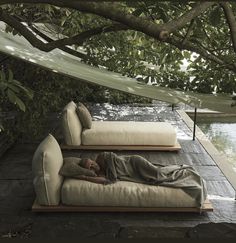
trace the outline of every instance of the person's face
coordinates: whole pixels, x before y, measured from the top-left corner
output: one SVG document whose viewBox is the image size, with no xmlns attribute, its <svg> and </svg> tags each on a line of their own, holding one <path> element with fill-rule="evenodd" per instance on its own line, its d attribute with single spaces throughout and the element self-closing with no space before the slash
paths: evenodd
<svg viewBox="0 0 236 243">
<path fill-rule="evenodd" d="M 100 168 L 98 164 L 94 161 L 90 159 L 88 159 L 87 158 L 86 163 L 85 165 L 87 169 L 92 170 L 96 173 L 100 171 Z"/>
</svg>

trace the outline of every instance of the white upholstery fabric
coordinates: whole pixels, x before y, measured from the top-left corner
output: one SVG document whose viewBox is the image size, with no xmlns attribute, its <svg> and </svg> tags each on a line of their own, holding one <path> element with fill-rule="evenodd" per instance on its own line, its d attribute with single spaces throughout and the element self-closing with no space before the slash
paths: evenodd
<svg viewBox="0 0 236 243">
<path fill-rule="evenodd" d="M 40 144 L 34 154 L 32 164 L 32 169 L 34 178 L 33 182 L 36 194 L 37 201 L 41 205 L 58 205 L 60 201 L 60 194 L 61 186 L 63 181 L 63 177 L 58 174 L 60 169 L 63 164 L 63 159 L 61 150 L 57 142 L 53 136 L 49 134 Z"/>
<path fill-rule="evenodd" d="M 82 135 L 82 144 L 85 145 L 151 145 L 170 146 L 174 146 L 177 140 L 176 137 L 176 132 L 174 128 L 171 124 L 164 122 L 137 122 L 115 121 L 93 121 L 91 129 L 87 129 L 83 130 Z"/>
<path fill-rule="evenodd" d="M 81 143 L 81 138 L 82 126 L 80 121 L 77 115 L 76 110 L 77 106 L 76 105 L 72 100 L 63 110 L 62 119 L 62 129 L 64 137 L 65 143 L 68 145 L 80 145 Z"/>
<path fill-rule="evenodd" d="M 147 185 L 130 182 L 121 181 L 114 184 L 106 185 L 106 186 L 94 183 L 81 180 L 71 179 L 66 179 L 63 184 L 61 192 L 61 197 L 62 203 L 67 205 L 88 206 L 120 206 L 143 207 L 196 207 L 197 205 L 196 201 L 181 189 L 167 187 Z"/>
</svg>

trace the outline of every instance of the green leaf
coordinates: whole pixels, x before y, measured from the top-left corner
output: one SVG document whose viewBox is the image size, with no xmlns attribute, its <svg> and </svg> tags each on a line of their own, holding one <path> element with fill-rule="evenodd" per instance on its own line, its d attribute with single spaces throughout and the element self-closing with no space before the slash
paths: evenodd
<svg viewBox="0 0 236 243">
<path fill-rule="evenodd" d="M 7 95 L 11 103 L 16 104 L 15 98 L 16 96 L 14 92 L 12 90 L 8 89 L 7 91 Z"/>
<path fill-rule="evenodd" d="M 25 105 L 21 99 L 16 96 L 16 102 L 17 106 L 21 109 L 19 110 L 22 110 L 24 113 L 26 109 Z"/>
<path fill-rule="evenodd" d="M 13 29 L 12 33 L 14 36 L 18 34 L 18 31 L 14 29 Z"/>
<path fill-rule="evenodd" d="M 0 82 L 0 89 L 3 93 L 6 89 L 7 87 L 7 84 L 3 82 Z"/>
<path fill-rule="evenodd" d="M 184 58 L 189 59 L 191 57 L 191 53 L 187 51 L 184 51 L 183 54 Z"/>
<path fill-rule="evenodd" d="M 135 79 L 139 82 L 145 82 L 143 78 L 141 77 L 139 77 Z"/>
<path fill-rule="evenodd" d="M 209 20 L 210 24 L 216 27 L 219 26 L 221 19 L 221 11 L 219 7 L 215 7 L 211 12 L 209 16 Z"/>
<path fill-rule="evenodd" d="M 145 77 L 144 81 L 146 82 L 144 83 L 148 83 L 149 79 L 149 76 Z"/>
<path fill-rule="evenodd" d="M 23 91 L 25 95 L 27 95 L 28 98 L 32 99 L 33 97 L 33 90 L 32 90 L 29 88 L 24 87 L 19 81 L 15 80 L 13 80 L 12 83 L 15 87 L 17 87 L 22 91 Z"/>
<path fill-rule="evenodd" d="M 166 60 L 168 56 L 168 54 L 164 54 L 164 56 L 161 61 L 161 64 L 165 64 L 166 62 Z"/>
<path fill-rule="evenodd" d="M 13 73 L 9 68 L 8 73 L 9 77 L 8 75 L 8 81 L 11 82 L 13 81 Z"/>
<path fill-rule="evenodd" d="M 63 26 L 67 20 L 69 18 L 67 16 L 63 16 L 61 20 L 61 26 Z"/>
<path fill-rule="evenodd" d="M 24 111 L 25 113 L 26 108 L 22 100 L 18 97 L 16 95 L 12 90 L 8 89 L 7 91 L 7 95 L 11 103 L 12 103 L 18 106 L 20 110 Z"/>
<path fill-rule="evenodd" d="M 6 76 L 5 72 L 1 71 L 0 72 L 0 78 L 2 82 L 6 82 Z"/>
<path fill-rule="evenodd" d="M 143 12 L 144 11 L 143 8 L 141 8 L 134 10 L 132 13 L 132 15 L 136 16 L 140 16 Z"/>
<path fill-rule="evenodd" d="M 8 85 L 7 83 L 7 87 L 13 91 L 13 92 L 18 93 L 20 92 L 20 89 L 16 86 L 12 85 L 14 84 L 9 83 Z"/>
</svg>

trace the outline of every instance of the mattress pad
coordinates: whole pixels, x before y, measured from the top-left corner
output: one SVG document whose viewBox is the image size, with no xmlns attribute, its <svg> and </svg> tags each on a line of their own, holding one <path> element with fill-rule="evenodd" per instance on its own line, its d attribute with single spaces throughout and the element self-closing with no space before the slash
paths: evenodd
<svg viewBox="0 0 236 243">
<path fill-rule="evenodd" d="M 82 132 L 82 145 L 150 145 L 169 146 L 173 146 L 177 143 L 176 136 L 176 132 L 174 128 L 171 124 L 164 122 L 147 122 L 113 121 L 93 121 L 91 129 L 84 129 Z"/>
</svg>

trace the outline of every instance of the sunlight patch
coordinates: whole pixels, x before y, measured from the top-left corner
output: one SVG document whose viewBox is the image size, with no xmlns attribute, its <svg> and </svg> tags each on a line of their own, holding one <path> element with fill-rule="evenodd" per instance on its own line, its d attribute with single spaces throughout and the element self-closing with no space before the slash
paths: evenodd
<svg viewBox="0 0 236 243">
<path fill-rule="evenodd" d="M 11 51 L 15 51 L 15 48 L 11 46 L 5 46 L 5 48 Z"/>
</svg>

